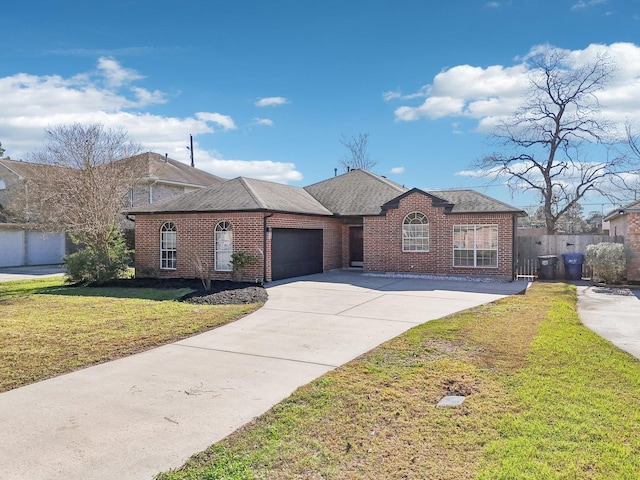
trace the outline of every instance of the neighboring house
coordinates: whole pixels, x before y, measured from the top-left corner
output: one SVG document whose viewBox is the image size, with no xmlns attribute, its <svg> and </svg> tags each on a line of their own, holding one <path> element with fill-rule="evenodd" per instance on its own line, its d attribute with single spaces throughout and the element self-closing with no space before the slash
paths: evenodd
<svg viewBox="0 0 640 480">
<path fill-rule="evenodd" d="M 635 201 L 610 212 L 604 217 L 604 221 L 609 221 L 609 232 L 610 236 L 623 236 L 625 245 L 633 254 L 631 261 L 627 269 L 627 279 L 631 281 L 640 281 L 640 201 Z"/>
<path fill-rule="evenodd" d="M 210 186 L 222 183 L 224 179 L 172 159 L 167 156 L 151 152 L 148 152 L 119 161 L 134 162 L 140 177 L 135 188 L 129 194 L 129 207 L 133 207 L 152 203 Z"/>
<path fill-rule="evenodd" d="M 55 233 L 42 232 L 35 229 L 29 224 L 28 199 L 28 180 L 34 176 L 39 169 L 53 168 L 48 166 L 29 162 L 15 161 L 8 158 L 2 158 L 0 164 L 0 267 L 8 267 L 30 265 L 61 264 L 67 251 L 65 235 L 59 232 Z"/>
<path fill-rule="evenodd" d="M 0 266 L 11 266 L 61 263 L 67 251 L 63 233 L 40 233 L 30 222 L 28 206 L 29 182 L 36 178 L 39 170 L 59 167 L 0 158 L 0 222 L 6 223 L 0 231 L 0 245 L 11 245 L 0 253 Z M 140 177 L 135 187 L 130 191 L 125 203 L 129 207 L 143 205 L 172 197 L 220 183 L 224 180 L 216 176 L 156 153 L 148 152 L 118 161 L 135 163 L 134 167 Z M 128 222 L 131 229 L 133 224 Z"/>
<path fill-rule="evenodd" d="M 136 273 L 142 276 L 177 277 L 191 278 L 199 276 L 202 268 L 213 279 L 230 279 L 232 271 L 231 254 L 243 251 L 260 258 L 259 263 L 247 267 L 245 279 L 269 281 L 348 267 L 362 268 L 364 272 L 492 276 L 512 279 L 516 218 L 525 214 L 520 210 L 476 192 L 468 190 L 430 192 L 406 188 L 375 174 L 362 170 L 353 170 L 345 174 L 302 188 L 241 177 L 169 200 L 130 209 L 129 213 L 135 215 Z"/>
</svg>

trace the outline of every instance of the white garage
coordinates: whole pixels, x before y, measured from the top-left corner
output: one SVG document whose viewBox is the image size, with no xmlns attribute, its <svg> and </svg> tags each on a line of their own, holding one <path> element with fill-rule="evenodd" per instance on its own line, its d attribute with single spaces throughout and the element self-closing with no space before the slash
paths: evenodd
<svg viewBox="0 0 640 480">
<path fill-rule="evenodd" d="M 18 225 L 12 224 L 0 224 L 0 267 L 9 267 L 29 265 L 46 265 L 61 264 L 66 254 L 66 242 L 64 233 L 49 233 L 27 230 Z"/>
</svg>

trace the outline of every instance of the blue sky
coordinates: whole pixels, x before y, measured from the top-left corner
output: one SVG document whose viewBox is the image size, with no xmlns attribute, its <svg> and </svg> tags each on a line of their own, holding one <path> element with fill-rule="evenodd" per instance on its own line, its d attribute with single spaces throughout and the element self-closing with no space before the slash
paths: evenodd
<svg viewBox="0 0 640 480">
<path fill-rule="evenodd" d="M 20 159 L 41 148 L 45 128 L 61 123 L 100 122 L 109 127 L 122 127 L 146 149 L 189 162 L 189 133 L 194 135 L 196 166 L 224 177 L 248 176 L 304 186 L 330 177 L 346 152 L 339 139 L 369 133 L 369 155 L 379 163 L 372 170 L 406 186 L 427 189 L 472 188 L 521 208 L 536 202 L 534 196 L 512 195 L 499 182 L 487 188 L 488 179 L 469 175 L 471 162 L 494 150 L 487 137 L 491 127 L 521 96 L 527 54 L 542 45 L 552 45 L 587 59 L 604 50 L 615 59 L 621 72 L 603 103 L 603 110 L 616 120 L 629 120 L 640 126 L 640 0 L 387 1 L 337 0 L 189 0 L 181 1 L 151 0 L 95 2 L 26 0 L 5 5 L 0 11 L 0 141 L 11 159 Z M 607 209 L 600 199 L 586 200 L 585 211 Z"/>
</svg>

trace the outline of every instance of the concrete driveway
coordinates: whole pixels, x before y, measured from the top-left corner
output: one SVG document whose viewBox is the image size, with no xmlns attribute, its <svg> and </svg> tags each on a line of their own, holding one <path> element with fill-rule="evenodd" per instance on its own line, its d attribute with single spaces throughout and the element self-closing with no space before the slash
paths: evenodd
<svg viewBox="0 0 640 480">
<path fill-rule="evenodd" d="M 578 298 L 578 314 L 583 324 L 621 349 L 640 359 L 640 290 L 635 289 L 593 286 L 577 286 Z"/>
<path fill-rule="evenodd" d="M 158 472 L 181 466 L 189 456 L 220 440 L 289 395 L 298 387 L 421 323 L 523 291 L 527 283 L 473 282 L 375 277 L 353 272 L 337 271 L 273 284 L 268 288 L 269 300 L 262 309 L 242 319 L 218 329 L 136 355 L 82 370 L 0 394 L 0 479 L 150 479 Z"/>
<path fill-rule="evenodd" d="M 0 282 L 18 280 L 24 280 L 56 276 L 60 276 L 64 274 L 65 270 L 64 268 L 58 265 L 48 265 L 44 266 L 32 266 L 10 267 L 0 267 Z"/>
</svg>

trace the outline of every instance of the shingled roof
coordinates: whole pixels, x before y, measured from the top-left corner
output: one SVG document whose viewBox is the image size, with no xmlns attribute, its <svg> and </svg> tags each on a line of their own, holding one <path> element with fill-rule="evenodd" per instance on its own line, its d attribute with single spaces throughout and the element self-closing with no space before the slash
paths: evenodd
<svg viewBox="0 0 640 480">
<path fill-rule="evenodd" d="M 225 179 L 170 158 L 153 152 L 147 152 L 121 160 L 127 162 L 135 162 L 142 173 L 142 180 L 151 180 L 180 185 L 201 187 L 214 185 L 225 181 Z"/>
<path fill-rule="evenodd" d="M 308 192 L 328 209 L 337 215 L 344 216 L 376 215 L 380 213 L 382 205 L 408 191 L 408 189 L 383 177 L 374 174 L 365 170 L 356 169 L 349 172 L 303 188 Z"/>
<path fill-rule="evenodd" d="M 216 185 L 159 202 L 130 209 L 129 213 L 205 212 L 238 211 L 271 211 L 320 215 L 332 215 L 332 212 L 327 209 L 302 188 L 260 180 L 239 177 Z"/>
<path fill-rule="evenodd" d="M 6 158 L 2 158 L 0 161 L 1 164 L 20 178 L 26 180 L 34 177 L 36 173 L 44 169 L 57 168 L 49 165 L 25 161 L 17 161 Z"/>
<path fill-rule="evenodd" d="M 206 212 L 251 211 L 270 211 L 322 215 L 353 216 L 380 215 L 386 208 L 390 208 L 403 197 L 415 191 L 431 196 L 434 204 L 445 207 L 445 213 L 508 213 L 518 215 L 524 215 L 522 211 L 485 195 L 471 190 L 452 190 L 427 192 L 417 189 L 410 190 L 385 178 L 364 170 L 353 170 L 342 175 L 302 188 L 271 182 L 240 177 L 197 191 L 152 204 L 130 209 L 129 213 Z"/>
<path fill-rule="evenodd" d="M 510 213 L 520 215 L 527 215 L 522 210 L 475 191 L 471 190 L 446 190 L 442 191 L 429 191 L 428 193 L 445 201 L 451 204 L 451 208 L 445 211 L 449 213 Z"/>
</svg>

